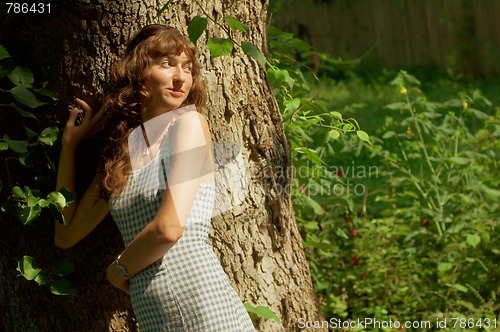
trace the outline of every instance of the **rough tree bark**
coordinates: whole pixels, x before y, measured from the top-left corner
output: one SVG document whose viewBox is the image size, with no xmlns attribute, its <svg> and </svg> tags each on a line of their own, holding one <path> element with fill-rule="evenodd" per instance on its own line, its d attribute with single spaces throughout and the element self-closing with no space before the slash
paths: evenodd
<svg viewBox="0 0 500 332">
<path fill-rule="evenodd" d="M 206 82 L 209 88 L 210 104 L 204 112 L 208 119 L 215 142 L 234 142 L 240 146 L 246 170 L 244 174 L 249 182 L 249 192 L 241 206 L 213 219 L 212 239 L 223 266 L 244 302 L 270 307 L 281 318 L 283 327 L 270 320 L 261 319 L 257 323 L 260 331 L 296 331 L 299 318 L 318 320 L 320 315 L 313 291 L 308 265 L 295 222 L 288 188 L 291 182 L 290 156 L 277 103 L 265 79 L 265 73 L 256 62 L 237 49 L 231 55 L 211 60 L 206 45 L 207 38 L 213 36 L 226 37 L 225 32 L 210 21 L 206 32 L 198 42 Z M 66 116 L 65 107 L 74 95 L 88 97 L 92 93 L 98 100 L 106 92 L 110 66 L 123 49 L 129 37 L 142 26 L 149 23 L 163 23 L 175 26 L 185 32 L 191 17 L 210 15 L 215 21 L 223 22 L 223 16 L 233 16 L 251 27 L 250 36 L 234 33 L 236 41 L 249 40 L 262 49 L 266 50 L 266 19 L 267 1 L 242 0 L 198 2 L 194 0 L 171 1 L 159 19 L 156 12 L 168 1 L 140 0 L 107 1 L 103 0 L 68 1 L 53 2 L 51 14 L 4 15 L 0 24 L 3 32 L 0 42 L 29 68 L 49 67 L 52 76 L 50 88 L 61 98 L 54 115 L 47 114 L 47 121 L 62 125 Z M 73 279 L 80 290 L 75 297 L 55 297 L 46 289 L 16 276 L 15 266 L 18 258 L 28 250 L 36 250 L 52 244 L 49 232 L 44 243 L 30 243 L 28 230 L 2 215 L 0 238 L 0 330 L 13 331 L 135 331 L 136 327 L 127 298 L 110 287 L 104 280 L 105 267 L 121 249 L 119 235 L 111 220 L 104 221 L 89 237 L 72 249 L 58 254 L 70 257 L 78 267 Z"/>
</svg>

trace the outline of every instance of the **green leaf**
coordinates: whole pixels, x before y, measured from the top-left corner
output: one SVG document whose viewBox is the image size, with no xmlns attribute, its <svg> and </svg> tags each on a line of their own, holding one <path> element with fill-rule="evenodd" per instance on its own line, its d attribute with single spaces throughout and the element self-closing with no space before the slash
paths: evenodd
<svg viewBox="0 0 500 332">
<path fill-rule="evenodd" d="M 170 0 L 162 6 L 157 12 L 156 16 L 157 18 L 161 16 L 163 13 L 168 7 L 172 0 Z"/>
<path fill-rule="evenodd" d="M 278 85 L 284 84 L 284 83 L 288 84 L 289 88 L 292 89 L 296 81 L 292 78 L 287 70 L 269 68 L 267 72 L 268 81 L 274 86 L 276 86 L 276 81 L 280 83 Z"/>
<path fill-rule="evenodd" d="M 234 46 L 233 41 L 229 38 L 210 38 L 207 43 L 207 46 L 211 53 L 211 58 L 214 59 L 214 58 L 230 54 L 232 51 Z"/>
<path fill-rule="evenodd" d="M 9 147 L 7 143 L 5 142 L 0 142 L 0 151 L 8 150 Z"/>
<path fill-rule="evenodd" d="M 67 204 L 74 202 L 76 199 L 75 195 L 66 187 L 62 187 L 59 191 L 64 197 L 66 201 Z"/>
<path fill-rule="evenodd" d="M 49 212 L 50 212 L 52 217 L 60 223 L 60 224 L 67 225 L 69 224 L 68 220 L 65 218 L 61 210 L 59 209 L 54 205 L 50 204 L 51 205 L 48 205 Z"/>
<path fill-rule="evenodd" d="M 42 208 L 37 205 L 29 207 L 27 206 L 17 208 L 15 213 L 15 217 L 25 225 L 29 224 L 40 215 Z"/>
<path fill-rule="evenodd" d="M 11 56 L 5 48 L 4 46 L 0 45 L 0 60 L 4 59 L 5 58 L 11 57 Z"/>
<path fill-rule="evenodd" d="M 26 133 L 28 140 L 30 140 L 38 135 L 38 133 L 32 130 L 26 126 L 23 126 L 24 129 Z"/>
<path fill-rule="evenodd" d="M 232 17 L 228 16 L 224 18 L 225 21 L 231 29 L 235 30 L 242 31 L 249 33 L 249 26 L 245 24 L 244 24 Z"/>
<path fill-rule="evenodd" d="M 285 112 L 293 112 L 298 109 L 298 108 L 300 105 L 300 99 L 298 98 L 294 98 L 290 100 L 286 100 L 282 103 L 285 105 Z"/>
<path fill-rule="evenodd" d="M 51 292 L 56 295 L 75 295 L 77 292 L 77 290 L 72 283 L 68 280 L 64 278 L 61 278 L 52 284 L 51 288 Z"/>
<path fill-rule="evenodd" d="M 30 112 L 23 109 L 14 103 L 11 103 L 7 105 L 15 109 L 18 113 L 19 114 L 23 117 L 36 119 L 36 116 Z"/>
<path fill-rule="evenodd" d="M 53 204 L 60 209 L 64 208 L 67 204 L 66 199 L 63 194 L 57 191 L 53 191 L 47 195 L 47 201 Z"/>
<path fill-rule="evenodd" d="M 449 270 L 452 269 L 453 265 L 451 263 L 447 262 L 442 262 L 438 264 L 437 268 L 439 272 L 444 272 Z"/>
<path fill-rule="evenodd" d="M 249 42 L 242 42 L 241 46 L 242 46 L 243 51 L 250 56 L 255 60 L 262 66 L 265 67 L 266 62 L 266 58 L 265 57 L 261 52 L 253 43 Z"/>
<path fill-rule="evenodd" d="M 8 135 L 5 134 L 3 138 L 3 139 L 10 149 L 18 153 L 26 153 L 27 151 L 28 141 L 24 140 L 11 140 Z"/>
<path fill-rule="evenodd" d="M 391 110 L 399 110 L 405 107 L 406 107 L 406 103 L 402 102 L 397 102 L 395 103 L 389 104 L 384 107 Z"/>
<path fill-rule="evenodd" d="M 12 195 L 17 198 L 20 199 L 25 200 L 26 198 L 26 196 L 23 190 L 18 186 L 14 186 L 11 190 Z"/>
<path fill-rule="evenodd" d="M 462 285 L 457 283 L 458 284 L 449 285 L 447 285 L 456 289 L 461 292 L 466 293 L 468 292 L 468 288 Z"/>
<path fill-rule="evenodd" d="M 206 29 L 207 23 L 207 19 L 203 17 L 197 16 L 195 16 L 191 21 L 188 26 L 188 29 L 187 27 L 189 37 L 192 42 L 195 43 L 204 31 Z"/>
<path fill-rule="evenodd" d="M 473 114 L 476 118 L 480 120 L 484 120 L 488 118 L 488 114 L 485 113 L 476 109 L 470 108 L 469 109 L 468 107 L 467 112 Z"/>
<path fill-rule="evenodd" d="M 306 195 L 305 198 L 305 199 L 307 206 L 311 207 L 316 215 L 317 214 L 318 214 L 324 211 L 324 210 L 322 207 L 317 201 Z"/>
<path fill-rule="evenodd" d="M 248 313 L 254 313 L 259 316 L 268 319 L 272 319 L 278 323 L 280 323 L 280 318 L 273 312 L 268 308 L 264 306 L 259 306 L 255 307 L 249 303 L 245 303 L 244 306 Z"/>
<path fill-rule="evenodd" d="M 330 114 L 332 117 L 338 119 L 338 120 L 342 120 L 342 118 L 343 118 L 341 113 L 336 111 L 331 111 Z"/>
<path fill-rule="evenodd" d="M 29 69 L 22 67 L 17 66 L 8 76 L 9 79 L 17 86 L 21 87 L 30 88 L 32 87 L 34 82 L 34 78 L 32 73 Z"/>
<path fill-rule="evenodd" d="M 338 130 L 333 129 L 329 131 L 327 138 L 327 140 L 334 139 L 336 139 L 340 137 L 340 134 Z"/>
<path fill-rule="evenodd" d="M 50 281 L 50 277 L 47 272 L 43 271 L 42 271 L 33 279 L 40 285 L 44 285 L 49 283 Z"/>
<path fill-rule="evenodd" d="M 40 273 L 41 269 L 37 267 L 33 257 L 29 256 L 24 256 L 18 261 L 18 265 L 17 270 L 18 271 L 28 280 L 33 280 Z"/>
<path fill-rule="evenodd" d="M 361 130 L 357 130 L 356 133 L 358 137 L 359 138 L 363 141 L 367 142 L 371 144 L 371 142 L 368 134 L 365 132 Z"/>
<path fill-rule="evenodd" d="M 59 276 L 66 276 L 74 272 L 75 270 L 75 264 L 70 261 L 65 259 L 61 259 L 52 263 L 49 268 L 50 272 L 52 273 Z"/>
<path fill-rule="evenodd" d="M 479 235 L 475 234 L 471 234 L 467 236 L 466 239 L 467 242 L 470 246 L 475 247 L 481 242 L 481 239 Z"/>
<path fill-rule="evenodd" d="M 450 162 L 459 165 L 466 165 L 470 163 L 471 163 L 472 160 L 469 158 L 461 157 L 455 156 L 457 157 L 451 157 L 447 159 Z"/>
<path fill-rule="evenodd" d="M 386 131 L 382 137 L 384 139 L 388 139 L 396 135 L 397 134 L 393 131 L 387 131 L 387 133 Z"/>
<path fill-rule="evenodd" d="M 59 130 L 57 127 L 48 127 L 43 130 L 40 134 L 38 138 L 38 142 L 39 141 L 46 145 L 52 146 L 57 139 L 58 138 Z"/>
<path fill-rule="evenodd" d="M 8 91 L 11 93 L 15 100 L 24 105 L 30 108 L 35 108 L 46 104 L 46 103 L 39 100 L 37 98 L 33 93 L 24 87 L 18 86 L 17 86 Z"/>
</svg>

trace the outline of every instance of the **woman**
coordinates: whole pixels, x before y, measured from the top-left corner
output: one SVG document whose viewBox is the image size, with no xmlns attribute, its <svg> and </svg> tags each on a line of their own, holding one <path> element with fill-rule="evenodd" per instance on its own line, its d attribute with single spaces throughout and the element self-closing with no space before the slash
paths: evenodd
<svg viewBox="0 0 500 332">
<path fill-rule="evenodd" d="M 214 195 L 214 177 L 210 135 L 205 118 L 195 110 L 205 102 L 205 90 L 201 78 L 194 45 L 175 29 L 161 25 L 150 25 L 143 28 L 131 41 L 123 58 L 113 67 L 112 76 L 117 90 L 93 118 L 92 110 L 84 101 L 77 99 L 77 103 L 83 110 L 82 122 L 77 126 L 78 111 L 73 110 L 63 132 L 62 147 L 57 179 L 57 189 L 65 187 L 75 193 L 75 174 L 74 157 L 76 148 L 102 121 L 111 135 L 104 155 L 103 167 L 81 199 L 69 205 L 63 212 L 67 225 L 55 222 L 55 244 L 64 248 L 71 247 L 93 230 L 109 211 L 120 229 L 126 248 L 107 269 L 106 276 L 114 286 L 130 294 L 131 302 L 141 331 L 225 331 L 254 331 L 253 325 L 240 300 L 231 286 L 210 245 L 208 238 Z"/>
</svg>

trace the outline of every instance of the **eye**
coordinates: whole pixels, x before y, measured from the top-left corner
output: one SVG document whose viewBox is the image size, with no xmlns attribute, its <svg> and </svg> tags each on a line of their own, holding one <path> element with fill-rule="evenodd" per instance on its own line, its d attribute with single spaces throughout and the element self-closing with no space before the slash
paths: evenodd
<svg viewBox="0 0 500 332">
<path fill-rule="evenodd" d="M 192 65 L 189 64 L 189 65 L 184 66 L 183 69 L 186 73 L 191 73 L 192 71 Z"/>
<path fill-rule="evenodd" d="M 170 60 L 163 60 L 161 63 L 161 67 L 167 68 L 171 67 L 171 63 Z"/>
</svg>

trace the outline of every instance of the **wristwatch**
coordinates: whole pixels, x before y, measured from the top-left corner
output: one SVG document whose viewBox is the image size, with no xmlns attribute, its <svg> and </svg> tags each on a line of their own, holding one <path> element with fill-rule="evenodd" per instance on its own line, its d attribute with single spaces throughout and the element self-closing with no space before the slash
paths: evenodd
<svg viewBox="0 0 500 332">
<path fill-rule="evenodd" d="M 115 261 L 115 264 L 116 270 L 118 274 L 126 279 L 128 279 L 132 277 L 134 275 L 129 274 L 125 268 L 125 267 L 120 264 L 119 259 L 121 258 L 121 254 L 120 254 Z"/>
</svg>

